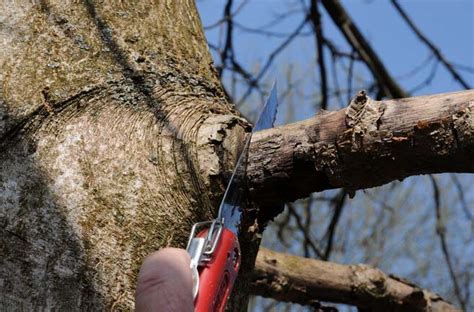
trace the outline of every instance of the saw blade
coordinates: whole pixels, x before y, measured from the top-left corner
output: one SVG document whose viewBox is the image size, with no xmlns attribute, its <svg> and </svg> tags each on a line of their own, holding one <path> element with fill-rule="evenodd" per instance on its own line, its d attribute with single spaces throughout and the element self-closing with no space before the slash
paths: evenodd
<svg viewBox="0 0 474 312">
<path fill-rule="evenodd" d="M 222 220 L 225 226 L 235 234 L 238 235 L 242 212 L 244 207 L 243 206 L 246 202 L 247 194 L 246 177 L 246 173 L 248 154 L 251 138 L 254 132 L 266 129 L 273 127 L 278 107 L 276 82 L 274 83 L 267 99 L 258 117 L 257 121 L 250 134 L 246 139 L 245 143 L 225 192 L 220 206 L 217 220 Z"/>
</svg>

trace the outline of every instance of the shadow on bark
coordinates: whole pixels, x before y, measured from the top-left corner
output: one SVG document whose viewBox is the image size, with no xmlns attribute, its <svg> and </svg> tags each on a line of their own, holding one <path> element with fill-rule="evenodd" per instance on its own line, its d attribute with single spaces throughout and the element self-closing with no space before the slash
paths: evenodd
<svg viewBox="0 0 474 312">
<path fill-rule="evenodd" d="M 25 124 L 21 121 L 10 120 L 6 103 L 0 99 L 0 175 L 0 252 L 2 256 L 0 262 L 0 308 L 7 310 L 23 311 L 55 309 L 59 310 L 78 311 L 91 310 L 104 305 L 102 295 L 95 290 L 94 284 L 88 273 L 83 246 L 67 219 L 66 209 L 56 202 L 43 171 L 35 162 L 36 144 L 31 138 L 21 135 L 21 131 L 18 127 L 8 130 L 10 125 Z"/>
</svg>

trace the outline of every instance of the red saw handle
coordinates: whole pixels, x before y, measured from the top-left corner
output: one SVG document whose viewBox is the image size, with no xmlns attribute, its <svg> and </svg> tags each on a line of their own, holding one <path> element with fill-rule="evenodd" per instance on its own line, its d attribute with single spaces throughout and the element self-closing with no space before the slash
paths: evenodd
<svg viewBox="0 0 474 312">
<path fill-rule="evenodd" d="M 238 239 L 235 234 L 226 228 L 223 228 L 220 238 L 210 261 L 204 265 L 199 267 L 199 290 L 195 302 L 195 312 L 201 312 L 216 311 L 223 312 L 228 298 L 235 282 L 240 264 L 240 249 Z M 196 235 L 199 237 L 205 237 L 209 231 L 207 229 Z"/>
</svg>

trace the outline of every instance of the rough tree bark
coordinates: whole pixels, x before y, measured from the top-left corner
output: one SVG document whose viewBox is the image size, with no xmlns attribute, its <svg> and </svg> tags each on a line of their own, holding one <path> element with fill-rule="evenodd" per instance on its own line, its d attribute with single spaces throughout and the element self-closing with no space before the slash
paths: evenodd
<svg viewBox="0 0 474 312">
<path fill-rule="evenodd" d="M 0 302 L 35 310 L 50 309 L 65 310 L 130 310 L 133 306 L 133 292 L 138 266 L 147 253 L 164 246 L 184 246 L 191 225 L 196 221 L 210 219 L 215 213 L 227 179 L 249 125 L 227 101 L 212 64 L 193 0 L 141 2 L 133 5 L 117 1 L 95 2 L 91 0 L 77 1 L 35 1 L 1 2 L 0 53 L 0 252 Z M 243 274 L 251 265 L 258 239 L 253 211 L 245 214 L 245 237 L 241 237 L 245 260 Z M 272 183 L 265 168 L 251 167 L 252 188 L 268 191 Z M 347 133 L 349 142 L 357 141 L 362 129 L 355 131 L 359 118 L 368 119 L 372 114 L 360 113 L 356 110 Z M 273 145 L 266 132 L 257 137 L 251 156 L 255 162 L 260 152 L 269 153 L 262 143 Z M 295 144 L 295 155 L 312 155 L 311 145 Z M 344 130 L 344 112 L 327 114 L 336 118 L 337 131 Z M 362 153 L 364 147 L 359 145 L 353 156 L 371 155 L 370 162 L 377 157 L 375 151 Z M 458 117 L 466 123 L 472 122 L 472 108 L 470 112 Z M 394 134 L 391 140 L 404 148 L 404 139 Z M 305 133 L 300 124 L 286 128 L 294 132 Z M 325 133 L 309 123 L 307 132 Z M 353 181 L 343 182 L 344 175 L 339 175 L 341 185 L 354 185 Z M 472 148 L 472 125 L 466 138 Z M 323 135 L 310 135 L 313 140 L 322 140 Z M 372 173 L 359 172 L 362 180 Z M 432 128 L 421 123 L 420 130 Z M 275 174 L 275 179 L 281 182 L 281 175 Z M 436 167 L 423 170 L 437 172 Z M 407 116 L 394 114 L 393 119 Z M 426 166 L 437 166 L 435 160 Z M 246 297 L 242 290 L 239 300 Z M 324 167 L 338 169 L 325 163 Z M 340 185 L 331 182 L 328 187 Z"/>
<path fill-rule="evenodd" d="M 352 193 L 359 189 L 377 186 L 413 175 L 446 172 L 474 172 L 474 90 L 385 101 L 375 101 L 367 97 L 362 90 L 345 109 L 333 112 L 324 111 L 310 119 L 257 133 L 252 142 L 252 152 L 249 159 L 249 175 L 253 197 L 263 208 L 263 219 L 267 219 L 279 211 L 273 208 L 285 201 L 291 201 L 308 196 L 311 192 L 334 188 L 343 187 Z"/>
<path fill-rule="evenodd" d="M 0 143 L 1 273 L 0 293 L 2 301 L 34 310 L 84 310 L 112 308 L 116 310 L 128 310 L 132 308 L 135 278 L 140 262 L 152 250 L 169 245 L 184 246 L 192 223 L 212 218 L 224 186 L 222 175 L 230 170 L 248 125 L 228 103 L 214 69 L 196 9 L 193 1 L 144 1 L 138 4 L 129 4 L 118 1 L 44 1 L 35 2 L 26 1 L 1 2 L 2 25 L 0 29 L 1 61 Z"/>
</svg>

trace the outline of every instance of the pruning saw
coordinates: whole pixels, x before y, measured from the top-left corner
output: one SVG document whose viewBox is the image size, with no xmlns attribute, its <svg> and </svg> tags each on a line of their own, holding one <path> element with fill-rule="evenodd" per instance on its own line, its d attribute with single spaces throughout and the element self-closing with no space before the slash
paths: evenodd
<svg viewBox="0 0 474 312">
<path fill-rule="evenodd" d="M 275 82 L 251 133 L 246 139 L 243 149 L 239 157 L 219 208 L 218 216 L 214 220 L 197 223 L 193 225 L 187 246 L 187 250 L 191 258 L 191 268 L 193 276 L 193 289 L 195 312 L 214 311 L 224 311 L 227 300 L 231 292 L 239 270 L 241 254 L 238 239 L 242 214 L 247 195 L 247 191 L 245 183 L 248 152 L 252 134 L 257 131 L 273 127 L 278 105 L 277 98 L 276 85 Z"/>
</svg>

